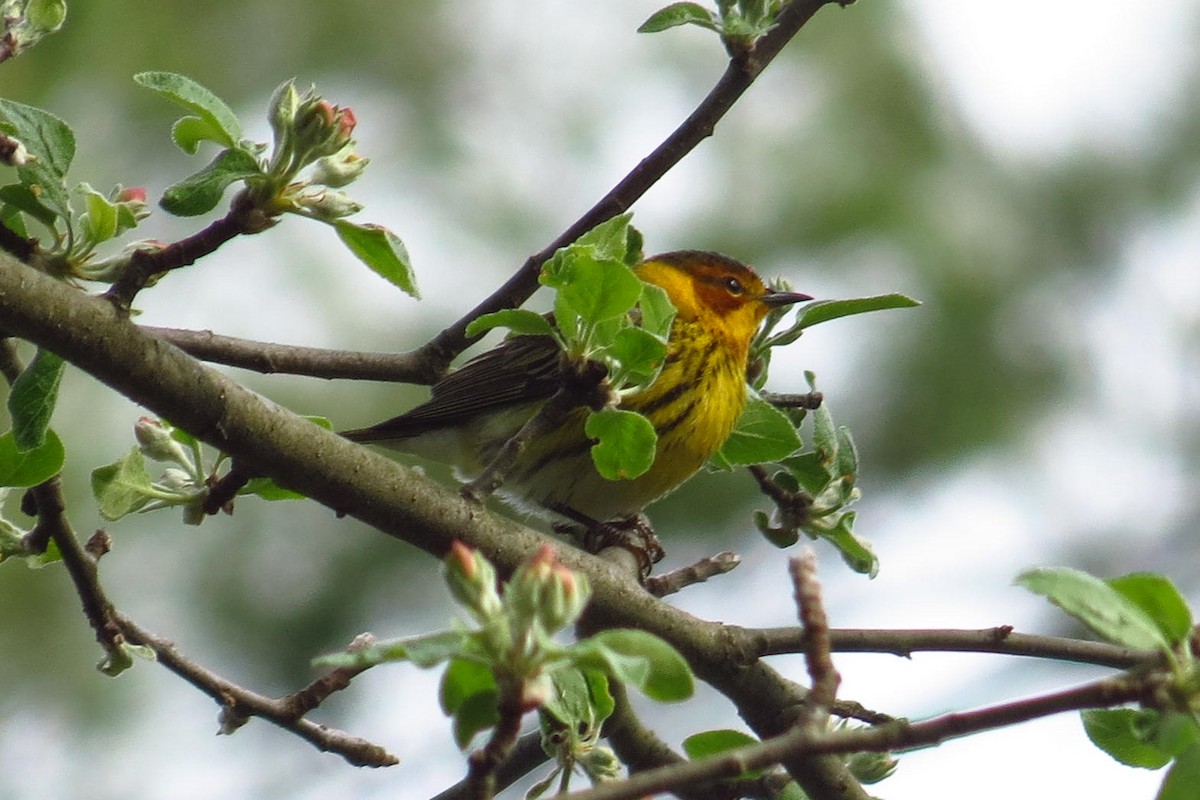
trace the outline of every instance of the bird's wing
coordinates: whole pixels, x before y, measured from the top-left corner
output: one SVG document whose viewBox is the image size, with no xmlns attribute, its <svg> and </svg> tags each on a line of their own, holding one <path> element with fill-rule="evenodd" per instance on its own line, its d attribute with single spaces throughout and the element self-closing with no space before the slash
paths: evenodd
<svg viewBox="0 0 1200 800">
<path fill-rule="evenodd" d="M 358 442 L 378 442 L 414 436 L 432 430 L 455 426 L 481 414 L 494 412 L 520 404 L 550 398 L 560 385 L 559 346 L 548 336 L 520 335 L 509 339 L 469 361 L 433 386 L 431 399 L 406 413 L 368 428 L 344 432 L 344 436 Z"/>
</svg>

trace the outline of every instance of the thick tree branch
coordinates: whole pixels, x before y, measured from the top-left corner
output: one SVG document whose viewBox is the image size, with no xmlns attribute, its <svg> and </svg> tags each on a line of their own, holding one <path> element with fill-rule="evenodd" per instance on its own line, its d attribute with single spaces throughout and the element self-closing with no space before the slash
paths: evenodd
<svg viewBox="0 0 1200 800">
<path fill-rule="evenodd" d="M 488 513 L 417 472 L 345 440 L 273 404 L 134 325 L 108 303 L 87 296 L 0 254 L 0 329 L 44 346 L 156 413 L 231 456 L 251 470 L 440 557 L 456 538 L 484 552 L 502 571 L 511 572 L 549 540 L 541 534 Z M 556 556 L 568 568 L 588 573 L 594 591 L 594 618 L 598 624 L 641 628 L 663 637 L 679 648 L 700 676 L 731 698 L 752 729 L 765 739 L 788 730 L 804 698 L 804 691 L 759 661 L 742 638 L 718 624 L 701 621 L 648 595 L 631 577 L 595 557 L 568 546 L 557 545 Z M 837 758 L 794 757 L 787 765 L 813 798 L 867 798 Z"/>
</svg>

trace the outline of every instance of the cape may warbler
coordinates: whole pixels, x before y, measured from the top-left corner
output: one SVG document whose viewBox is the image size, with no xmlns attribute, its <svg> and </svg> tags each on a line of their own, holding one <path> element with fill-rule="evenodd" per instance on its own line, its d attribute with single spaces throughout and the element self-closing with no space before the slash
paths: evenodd
<svg viewBox="0 0 1200 800">
<path fill-rule="evenodd" d="M 678 251 L 647 258 L 633 268 L 640 279 L 663 288 L 676 309 L 662 370 L 651 386 L 621 395 L 618 408 L 638 412 L 647 417 L 658 434 L 656 456 L 649 470 L 633 479 L 607 480 L 595 470 L 590 452 L 593 442 L 583 432 L 588 408 L 575 408 L 558 427 L 528 442 L 506 473 L 500 493 L 519 508 L 535 513 L 553 512 L 579 522 L 599 522 L 636 517 L 645 506 L 674 489 L 700 469 L 728 438 L 746 402 L 746 376 L 749 345 L 770 308 L 809 299 L 809 295 L 769 290 L 750 268 L 725 256 L 707 252 Z M 466 475 L 477 475 L 560 386 L 560 347 L 548 336 L 517 335 L 473 359 L 432 387 L 432 399 L 407 413 L 374 426 L 342 434 L 353 441 L 379 444 L 455 465 Z"/>
</svg>

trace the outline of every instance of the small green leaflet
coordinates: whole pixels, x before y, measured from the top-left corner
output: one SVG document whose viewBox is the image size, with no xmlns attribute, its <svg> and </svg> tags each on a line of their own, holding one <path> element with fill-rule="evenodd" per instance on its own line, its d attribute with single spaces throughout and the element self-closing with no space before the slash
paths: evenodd
<svg viewBox="0 0 1200 800">
<path fill-rule="evenodd" d="M 263 174 L 257 159 L 242 150 L 228 149 L 218 154 L 207 166 L 188 177 L 168 187 L 160 201 L 161 208 L 177 216 L 194 216 L 206 213 L 216 207 L 225 191 L 232 183 Z"/>
<path fill-rule="evenodd" d="M 788 457 L 802 446 L 795 427 L 784 413 L 756 395 L 751 395 L 731 435 L 713 458 L 713 463 L 720 468 L 729 469 L 735 466 L 775 462 Z"/>
<path fill-rule="evenodd" d="M 197 116 L 183 118 L 173 133 L 176 143 L 188 153 L 195 153 L 198 141 L 209 140 L 227 148 L 236 148 L 243 136 L 239 120 L 226 103 L 205 87 L 185 76 L 169 72 L 149 71 L 134 75 L 134 81 L 183 106 Z M 183 120 L 190 120 L 186 124 L 187 131 L 181 136 L 178 129 Z"/>
<path fill-rule="evenodd" d="M 61 470 L 65 457 L 64 448 L 58 437 L 52 430 L 47 430 L 44 441 L 39 447 L 27 450 L 19 450 L 12 430 L 0 437 L 0 487 L 26 487 L 38 485 L 56 474 Z"/>
<path fill-rule="evenodd" d="M 1137 649 L 1169 651 L 1170 643 L 1156 622 L 1140 607 L 1104 581 L 1081 571 L 1068 568 L 1038 568 L 1022 573 L 1014 583 L 1043 596 L 1086 625 L 1107 641 Z"/>
<path fill-rule="evenodd" d="M 8 400 L 8 408 L 12 418 L 14 439 L 20 451 L 29 451 L 41 446 L 45 440 L 53 411 L 57 401 L 58 391 L 65 365 L 63 359 L 49 351 L 40 348 L 33 360 L 21 373 L 13 384 Z"/>
<path fill-rule="evenodd" d="M 464 332 L 470 338 L 497 327 L 507 327 L 517 334 L 524 335 L 539 335 L 554 336 L 555 328 L 545 316 L 525 309 L 505 309 L 497 312 L 483 314 L 471 321 Z"/>
<path fill-rule="evenodd" d="M 339 237 L 355 256 L 376 273 L 414 298 L 420 299 L 420 295 L 410 257 L 402 241 L 390 230 L 382 226 L 371 224 L 358 224 L 340 219 L 333 223 Z"/>
<path fill-rule="evenodd" d="M 649 420 L 637 413 L 610 408 L 589 415 L 585 424 L 585 434 L 599 442 L 591 448 L 592 457 L 598 472 L 608 480 L 633 479 L 645 473 L 654 462 L 657 434 Z"/>
<path fill-rule="evenodd" d="M 674 27 L 690 24 L 699 26 L 709 30 L 716 31 L 720 30 L 717 18 L 708 10 L 695 2 L 675 2 L 657 11 L 637 28 L 638 33 L 654 33 L 664 31 Z"/>
</svg>

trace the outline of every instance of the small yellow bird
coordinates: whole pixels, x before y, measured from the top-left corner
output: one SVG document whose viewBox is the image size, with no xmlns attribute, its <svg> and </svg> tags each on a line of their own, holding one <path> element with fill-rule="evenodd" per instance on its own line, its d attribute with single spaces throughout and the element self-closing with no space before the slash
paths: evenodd
<svg viewBox="0 0 1200 800">
<path fill-rule="evenodd" d="M 499 494 L 519 509 L 540 515 L 596 523 L 635 518 L 649 504 L 673 490 L 699 470 L 726 441 L 745 405 L 748 352 L 752 340 L 769 309 L 811 299 L 807 294 L 770 290 L 748 266 L 716 253 L 678 250 L 648 258 L 633 267 L 639 279 L 664 289 L 677 312 L 671 328 L 663 368 L 651 386 L 621 395 L 618 407 L 647 417 L 658 435 L 655 460 L 649 470 L 633 479 L 607 480 L 596 471 L 589 451 L 594 443 L 583 431 L 589 408 L 574 408 L 559 426 L 527 443 L 507 472 Z M 464 476 L 478 475 L 560 386 L 560 347 L 548 336 L 521 335 L 509 339 L 465 364 L 432 387 L 432 399 L 404 414 L 371 427 L 342 433 L 355 442 L 378 444 L 456 466 Z"/>
</svg>

